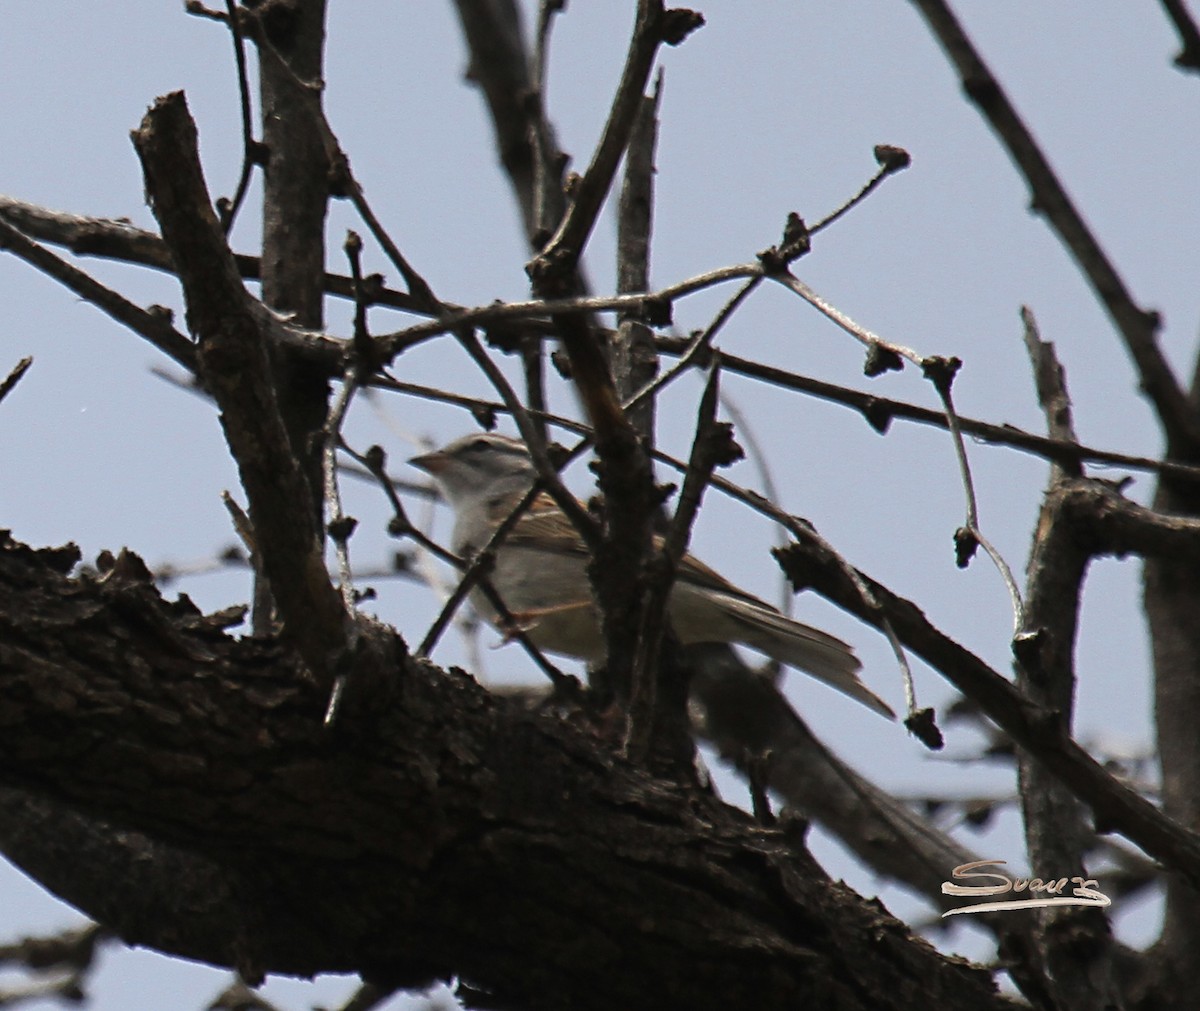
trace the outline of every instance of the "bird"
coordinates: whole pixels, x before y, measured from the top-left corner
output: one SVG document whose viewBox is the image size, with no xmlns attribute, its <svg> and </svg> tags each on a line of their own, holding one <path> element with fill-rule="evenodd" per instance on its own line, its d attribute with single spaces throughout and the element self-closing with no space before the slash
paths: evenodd
<svg viewBox="0 0 1200 1011">
<path fill-rule="evenodd" d="M 600 619 L 586 571 L 590 555 L 585 540 L 547 492 L 538 494 L 498 548 L 489 581 L 521 628 L 542 651 L 601 664 L 606 654 Z M 836 637 L 788 617 L 768 603 L 744 591 L 687 552 L 680 561 L 667 604 L 669 621 L 681 644 L 719 642 L 744 644 L 782 663 L 805 672 L 890 719 L 896 718 L 893 710 L 858 678 L 861 665 L 852 648 Z M 409 463 L 432 476 L 453 511 L 452 550 L 467 561 L 478 552 L 539 478 L 528 448 L 521 440 L 494 433 L 466 435 L 438 449 L 412 458 Z M 481 592 L 474 589 L 471 603 L 494 623 L 498 615 Z"/>
</svg>

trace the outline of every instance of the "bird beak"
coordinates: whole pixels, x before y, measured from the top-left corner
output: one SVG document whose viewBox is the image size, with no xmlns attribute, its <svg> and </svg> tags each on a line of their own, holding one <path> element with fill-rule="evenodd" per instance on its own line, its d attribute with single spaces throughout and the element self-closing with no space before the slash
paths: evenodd
<svg viewBox="0 0 1200 1011">
<path fill-rule="evenodd" d="M 449 462 L 448 455 L 439 450 L 411 458 L 408 462 L 412 465 L 432 475 L 436 475 L 446 468 Z"/>
</svg>

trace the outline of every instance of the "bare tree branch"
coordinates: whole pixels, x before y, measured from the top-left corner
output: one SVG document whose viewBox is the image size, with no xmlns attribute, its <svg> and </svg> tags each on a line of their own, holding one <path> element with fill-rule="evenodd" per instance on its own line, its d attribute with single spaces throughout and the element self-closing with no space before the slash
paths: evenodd
<svg viewBox="0 0 1200 1011">
<path fill-rule="evenodd" d="M 0 249 L 8 250 L 54 279 L 142 337 L 190 371 L 196 371 L 195 345 L 171 325 L 170 316 L 165 310 L 151 311 L 143 309 L 31 240 L 4 220 L 0 220 Z"/>
<path fill-rule="evenodd" d="M 301 504 L 311 501 L 311 488 L 285 431 L 272 380 L 268 345 L 238 274 L 211 205 L 199 165 L 195 130 L 182 95 L 176 92 L 157 101 L 134 134 L 152 206 L 177 263 L 188 307 L 189 326 L 199 337 L 200 374 L 220 407 L 224 430 L 248 496 L 255 540 L 289 636 L 317 677 L 327 676 L 330 652 L 343 642 L 345 614 L 324 565 L 317 518 Z"/>
<path fill-rule="evenodd" d="M 855 409 L 879 432 L 885 433 L 894 417 L 941 428 L 948 428 L 948 420 L 943 412 L 822 381 L 737 356 L 722 350 L 722 364 L 727 372 L 740 374 Z M 1200 482 L 1200 467 L 1176 461 L 1155 459 L 1110 451 L 1026 432 L 1012 425 L 991 423 L 959 415 L 958 422 L 964 432 L 989 443 L 1021 449 L 1065 465 L 1089 462 L 1165 474 L 1183 481 Z M 692 343 L 676 338 L 659 337 L 655 341 L 663 352 L 674 355 L 682 354 Z M 701 355 L 696 364 L 701 365 L 705 362 Z"/>
<path fill-rule="evenodd" d="M 1164 10 L 1180 37 L 1181 51 L 1175 58 L 1174 63 L 1182 69 L 1200 73 L 1200 30 L 1187 8 L 1184 0 L 1160 0 Z"/>
<path fill-rule="evenodd" d="M 169 250 L 159 235 L 135 227 L 127 221 L 71 214 L 52 210 L 0 195 L 0 220 L 8 222 L 32 238 L 69 248 L 76 255 L 93 256 L 146 266 L 172 273 L 175 269 Z M 420 311 L 415 299 L 406 293 L 387 288 L 377 274 L 367 278 L 371 303 L 414 312 Z M 323 276 L 325 293 L 348 299 L 354 299 L 353 279 L 347 276 L 329 273 Z M 261 280 L 261 256 L 234 253 L 240 276 L 249 280 Z"/>
<path fill-rule="evenodd" d="M 231 232 L 236 216 L 247 193 L 254 165 L 266 161 L 266 149 L 254 139 L 253 131 L 251 101 L 244 40 L 237 13 L 236 0 L 226 0 L 226 23 L 232 40 L 238 84 L 243 144 L 243 158 L 239 178 L 233 198 L 220 198 L 217 203 L 223 229 L 227 235 Z"/>
<path fill-rule="evenodd" d="M 904 644 L 982 708 L 987 715 L 1069 787 L 1073 794 L 1092 809 L 1098 831 L 1117 831 L 1193 882 L 1200 882 L 1200 835 L 1166 816 L 1151 803 L 1111 775 L 1065 734 L 1052 713 L 1039 707 L 971 653 L 932 626 L 917 607 L 860 572 L 857 576 L 867 583 L 879 611 L 871 608 L 847 573 L 844 564 L 801 528 L 797 528 L 798 543 L 775 553 L 796 587 L 811 587 L 835 603 L 875 626 L 886 616 Z"/>
<path fill-rule="evenodd" d="M 609 193 L 618 164 L 627 146 L 644 90 L 659 46 L 663 39 L 663 9 L 661 0 L 638 0 L 635 23 L 624 67 L 603 132 L 587 169 L 572 195 L 572 201 L 554 235 L 528 266 L 536 287 L 550 285 L 549 289 L 538 293 L 549 294 L 555 285 L 573 273 L 604 201 Z"/>
<path fill-rule="evenodd" d="M 1044 710 L 1057 725 L 1054 736 L 1071 737 L 1076 679 L 1073 660 L 1082 582 L 1092 553 L 1079 540 L 1077 516 L 1055 492 L 1081 476 L 1054 466 L 1027 566 L 1027 608 L 1014 645 L 1017 689 Z M 1057 1007 L 1081 1011 L 1120 1004 L 1111 959 L 1112 929 L 1104 910 L 1073 907 L 1043 910 L 1037 920 L 1036 942 Z M 1083 808 L 1068 787 L 1027 750 L 1018 749 L 1018 778 L 1030 867 L 1086 872 L 1084 861 L 1094 839 Z M 1024 308 L 1025 341 L 1050 436 L 1073 442 L 1074 432 L 1064 374 L 1051 345 L 1041 340 L 1031 313 Z"/>
<path fill-rule="evenodd" d="M 732 426 L 715 421 L 719 400 L 719 360 L 713 361 L 697 413 L 696 430 L 678 502 L 659 550 L 649 556 L 645 595 L 642 602 L 629 705 L 630 749 L 635 756 L 647 754 L 652 746 L 674 756 L 676 763 L 693 760 L 686 709 L 688 693 L 685 671 L 661 650 L 667 625 L 667 605 L 679 567 L 683 561 L 701 499 L 716 467 L 732 463 L 743 454 L 732 438 Z"/>
<path fill-rule="evenodd" d="M 1139 373 L 1141 389 L 1150 400 L 1174 454 L 1200 443 L 1200 430 L 1184 392 L 1157 344 L 1159 315 L 1139 308 L 1114 266 L 1092 234 L 1030 132 L 962 28 L 945 0 L 912 0 L 960 75 L 964 92 L 990 124 L 1031 189 L 1031 205 L 1057 233 L 1113 321 Z"/>
<path fill-rule="evenodd" d="M 0 381 L 0 402 L 2 402 L 18 383 L 32 365 L 34 360 L 30 355 L 20 359 L 4 379 Z"/>
<path fill-rule="evenodd" d="M 650 286 L 650 244 L 653 215 L 654 154 L 657 137 L 657 112 L 661 94 L 661 71 L 652 96 L 643 97 L 630 142 L 618 213 L 618 242 L 617 289 L 619 294 L 647 292 Z M 652 447 L 654 438 L 654 402 L 649 397 L 636 407 L 628 404 L 631 397 L 653 379 L 659 367 L 651 329 L 636 314 L 630 313 L 621 316 L 611 344 L 613 374 L 619 396 L 626 404 L 626 411 L 634 427 Z"/>
<path fill-rule="evenodd" d="M 329 195 L 331 161 L 312 110 L 320 111 L 325 28 L 325 0 L 295 0 L 282 7 L 242 8 L 241 28 L 257 44 L 262 142 L 267 162 L 263 181 L 262 302 L 308 330 L 322 330 L 324 317 L 325 222 Z M 328 413 L 329 375 L 342 373 L 341 363 L 329 370 L 287 349 L 273 347 L 268 350 L 276 401 L 295 458 L 299 460 L 308 495 L 298 501 L 310 502 L 319 537 L 323 534 L 321 431 Z M 272 581 L 272 593 L 282 592 Z"/>
</svg>

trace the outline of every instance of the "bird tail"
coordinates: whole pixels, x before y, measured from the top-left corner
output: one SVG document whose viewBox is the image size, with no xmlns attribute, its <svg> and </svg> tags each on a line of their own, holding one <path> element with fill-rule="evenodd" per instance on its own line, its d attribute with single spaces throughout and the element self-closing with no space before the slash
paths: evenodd
<svg viewBox="0 0 1200 1011">
<path fill-rule="evenodd" d="M 893 710 L 864 684 L 858 675 L 862 665 L 850 646 L 833 636 L 789 618 L 778 612 L 759 607 L 740 606 L 736 610 L 736 619 L 745 631 L 741 639 L 745 644 L 759 650 L 783 664 L 800 669 L 890 719 L 896 719 Z"/>
</svg>

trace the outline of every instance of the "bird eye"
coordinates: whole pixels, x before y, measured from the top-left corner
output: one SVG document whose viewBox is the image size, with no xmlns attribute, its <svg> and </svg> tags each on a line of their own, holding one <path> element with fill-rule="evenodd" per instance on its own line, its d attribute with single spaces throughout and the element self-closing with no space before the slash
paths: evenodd
<svg viewBox="0 0 1200 1011">
<path fill-rule="evenodd" d="M 489 441 L 483 438 L 474 439 L 467 448 L 473 452 L 481 452 L 487 450 L 489 447 Z"/>
</svg>

